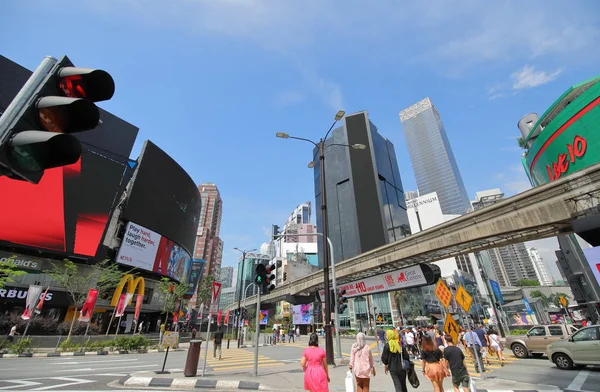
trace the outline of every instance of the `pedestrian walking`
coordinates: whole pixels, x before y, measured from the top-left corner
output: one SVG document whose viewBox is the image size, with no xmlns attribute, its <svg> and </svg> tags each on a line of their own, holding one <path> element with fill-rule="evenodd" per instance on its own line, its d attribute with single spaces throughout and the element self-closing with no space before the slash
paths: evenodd
<svg viewBox="0 0 600 392">
<path fill-rule="evenodd" d="M 490 346 L 489 337 L 484 325 L 480 324 L 478 328 L 475 331 L 481 343 L 481 357 L 483 362 L 488 365 L 490 364 L 488 357 L 488 347 Z"/>
<path fill-rule="evenodd" d="M 217 355 L 217 351 L 218 353 L 218 357 L 220 361 L 222 358 L 222 347 L 223 334 L 221 326 L 219 326 L 217 331 L 216 331 L 214 335 L 213 346 L 213 359 L 216 359 Z"/>
<path fill-rule="evenodd" d="M 465 356 L 462 350 L 458 347 L 456 347 L 452 337 L 448 335 L 445 338 L 447 345 L 443 354 L 448 364 L 452 377 L 452 383 L 455 392 L 460 392 L 460 388 L 462 387 L 464 392 L 469 392 L 469 388 L 470 376 L 467 369 L 465 361 Z"/>
<path fill-rule="evenodd" d="M 160 326 L 159 333 L 159 345 L 162 345 L 162 342 L 165 330 L 166 330 L 166 328 L 165 324 L 161 324 Z"/>
<path fill-rule="evenodd" d="M 478 373 L 486 372 L 482 362 L 480 353 L 482 344 L 478 336 L 474 331 L 470 329 L 464 335 L 464 340 L 470 352 L 475 363 L 475 368 Z"/>
<path fill-rule="evenodd" d="M 490 350 L 496 354 L 500 362 L 501 366 L 505 366 L 505 359 L 503 355 L 503 347 L 499 337 L 495 330 L 492 327 L 489 332 L 488 336 L 490 340 Z"/>
<path fill-rule="evenodd" d="M 15 335 L 19 335 L 19 333 L 17 331 L 17 327 L 15 324 L 10 330 L 8 335 L 7 337 L 7 341 L 12 342 L 13 342 L 14 338 Z"/>
<path fill-rule="evenodd" d="M 290 326 L 288 333 L 288 342 L 290 343 L 295 342 L 295 336 L 294 329 L 291 327 Z"/>
<path fill-rule="evenodd" d="M 300 329 L 297 325 L 296 330 L 296 337 L 299 342 L 300 340 Z"/>
<path fill-rule="evenodd" d="M 328 392 L 329 388 L 328 384 L 330 381 L 326 359 L 326 353 L 318 344 L 318 334 L 312 333 L 309 338 L 308 347 L 304 349 L 301 361 L 301 365 L 304 371 L 304 389 L 311 392 Z"/>
<path fill-rule="evenodd" d="M 434 392 L 444 392 L 443 385 L 443 381 L 445 377 L 450 375 L 446 362 L 440 349 L 435 347 L 435 343 L 428 334 L 423 340 L 421 351 L 423 373 L 432 383 Z"/>
<path fill-rule="evenodd" d="M 438 329 L 436 329 L 435 332 L 436 333 L 435 337 L 435 341 L 437 348 L 438 348 L 443 352 L 444 348 L 445 350 L 446 344 L 445 337 L 442 335 Z"/>
<path fill-rule="evenodd" d="M 381 328 L 377 331 L 377 333 L 378 351 L 381 353 L 385 344 L 385 332 L 383 327 L 379 327 Z"/>
<path fill-rule="evenodd" d="M 384 364 L 384 370 L 385 374 L 390 374 L 395 388 L 395 392 L 408 392 L 406 382 L 407 372 L 403 367 L 403 362 L 409 360 L 409 355 L 405 347 L 401 346 L 397 332 L 393 330 L 388 330 L 386 333 L 387 342 L 384 347 L 381 359 Z"/>
<path fill-rule="evenodd" d="M 373 356 L 369 346 L 366 343 L 364 333 L 358 333 L 356 336 L 356 340 L 351 349 L 351 355 L 349 363 L 349 367 L 355 377 L 357 385 L 357 392 L 369 392 L 371 373 L 374 377 L 377 374 L 374 366 Z"/>
</svg>

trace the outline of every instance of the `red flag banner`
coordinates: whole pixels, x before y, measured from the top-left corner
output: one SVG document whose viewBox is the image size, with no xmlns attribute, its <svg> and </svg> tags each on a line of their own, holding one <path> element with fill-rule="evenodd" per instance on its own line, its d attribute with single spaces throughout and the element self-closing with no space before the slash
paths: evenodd
<svg viewBox="0 0 600 392">
<path fill-rule="evenodd" d="M 42 293 L 43 287 L 36 285 L 30 285 L 27 293 L 25 309 L 21 317 L 24 320 L 30 320 L 32 313 L 36 307 L 38 301 Z"/>
<path fill-rule="evenodd" d="M 224 324 L 228 325 L 229 323 L 230 310 L 227 310 L 225 314 Z"/>
<path fill-rule="evenodd" d="M 41 296 L 37 306 L 34 312 L 37 314 L 40 314 L 45 300 L 47 294 L 49 289 L 49 287 L 47 287 L 47 288 L 42 296 Z"/>
<path fill-rule="evenodd" d="M 222 310 L 219 310 L 217 314 L 217 325 L 220 325 L 221 324 L 222 314 Z"/>
<path fill-rule="evenodd" d="M 119 298 L 119 301 L 116 308 L 115 313 L 115 317 L 120 317 L 124 315 L 126 306 L 126 296 L 125 294 L 121 294 Z"/>
<path fill-rule="evenodd" d="M 136 298 L 136 303 L 134 316 L 134 320 L 139 320 L 139 316 L 143 302 L 143 297 L 145 297 L 141 294 L 138 294 Z"/>
<path fill-rule="evenodd" d="M 89 322 L 91 319 L 95 305 L 98 295 L 98 290 L 93 288 L 89 290 L 88 295 L 82 307 L 78 321 L 83 322 Z"/>
</svg>

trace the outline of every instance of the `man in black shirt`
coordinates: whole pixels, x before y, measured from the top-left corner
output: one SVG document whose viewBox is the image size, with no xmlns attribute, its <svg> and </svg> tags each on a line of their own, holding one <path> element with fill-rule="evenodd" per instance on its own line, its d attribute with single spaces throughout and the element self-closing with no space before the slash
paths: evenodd
<svg viewBox="0 0 600 392">
<path fill-rule="evenodd" d="M 455 392 L 459 392 L 461 387 L 463 388 L 463 392 L 469 392 L 469 386 L 470 378 L 465 362 L 465 356 L 460 348 L 456 347 L 451 336 L 448 335 L 444 337 L 448 345 L 444 350 L 443 354 L 445 359 L 448 361 L 452 376 L 452 381 Z"/>
<path fill-rule="evenodd" d="M 217 350 L 218 350 L 219 356 L 219 360 L 221 360 L 222 351 L 221 347 L 222 343 L 222 340 L 224 335 L 222 331 L 221 326 L 219 326 L 217 332 L 216 331 L 214 335 L 213 354 L 213 359 L 216 359 Z"/>
</svg>

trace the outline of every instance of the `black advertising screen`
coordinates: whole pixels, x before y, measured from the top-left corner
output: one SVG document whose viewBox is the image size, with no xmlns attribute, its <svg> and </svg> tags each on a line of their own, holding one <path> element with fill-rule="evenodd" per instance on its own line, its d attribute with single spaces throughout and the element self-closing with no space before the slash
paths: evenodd
<svg viewBox="0 0 600 392">
<path fill-rule="evenodd" d="M 167 154 L 150 141 L 146 141 L 140 156 L 137 167 L 131 181 L 128 199 L 121 215 L 121 219 L 139 224 L 168 238 L 185 249 L 189 254 L 193 253 L 201 205 L 199 191 L 190 176 Z"/>
<path fill-rule="evenodd" d="M 0 177 L 0 214 L 2 221 L 0 228 L 0 242 L 43 249 L 68 255 L 95 256 L 104 233 L 110 212 L 118 192 L 126 165 L 84 147 L 80 160 L 72 165 L 46 170 L 41 182 L 36 185 L 21 181 Z"/>
</svg>

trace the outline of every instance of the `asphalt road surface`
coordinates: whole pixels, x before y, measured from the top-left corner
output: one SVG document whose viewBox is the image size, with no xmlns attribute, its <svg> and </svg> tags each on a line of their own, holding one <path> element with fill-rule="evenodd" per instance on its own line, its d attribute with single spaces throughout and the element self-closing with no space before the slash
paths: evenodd
<svg viewBox="0 0 600 392">
<path fill-rule="evenodd" d="M 28 358 L 0 359 L 0 391 L 5 390 L 13 391 L 20 390 L 40 391 L 49 390 L 106 390 L 111 389 L 107 384 L 131 373 L 160 370 L 164 359 L 164 352 L 147 354 L 46 358 Z M 558 370 L 548 359 L 517 359 L 506 353 L 508 365 L 502 368 L 493 358 L 485 377 L 489 379 L 501 379 L 527 383 L 556 386 L 566 391 L 600 392 L 600 368 L 589 367 L 580 370 L 566 371 Z M 253 368 L 253 348 L 237 349 L 235 342 L 231 342 L 230 349 L 224 347 L 221 360 L 212 358 L 212 346 L 208 346 L 207 373 L 225 380 L 230 376 L 247 374 L 250 380 Z M 293 343 L 277 344 L 276 346 L 260 347 L 259 370 L 297 363 L 307 343 L 306 339 Z M 185 365 L 187 351 L 169 352 L 165 369 L 180 373 Z M 342 355 L 348 359 L 352 339 L 342 339 Z M 379 352 L 372 341 L 375 362 L 379 361 Z M 205 351 L 203 346 L 199 368 L 201 374 Z M 474 374 L 473 364 L 469 364 L 471 373 Z M 416 366 L 420 368 L 420 361 L 415 361 Z M 378 368 L 383 366 L 377 362 Z"/>
</svg>

